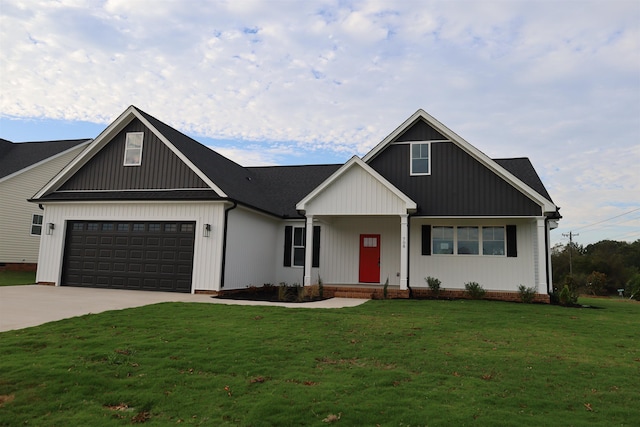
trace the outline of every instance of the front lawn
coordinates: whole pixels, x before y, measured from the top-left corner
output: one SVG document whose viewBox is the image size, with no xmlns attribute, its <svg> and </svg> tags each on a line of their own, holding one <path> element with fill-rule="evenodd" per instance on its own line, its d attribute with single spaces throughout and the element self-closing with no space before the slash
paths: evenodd
<svg viewBox="0 0 640 427">
<path fill-rule="evenodd" d="M 35 282 L 36 272 L 10 271 L 0 271 L 0 286 L 24 285 L 27 284 L 34 284 Z"/>
<path fill-rule="evenodd" d="M 251 426 L 332 425 L 357 426 L 447 426 L 636 425 L 640 417 L 640 342 L 638 335 L 640 304 L 621 300 L 581 299 L 602 309 L 581 309 L 484 301 L 389 300 L 372 301 L 355 308 L 333 310 L 170 303 L 80 317 L 28 329 L 0 333 L 0 425 L 126 425 L 143 422 L 147 425 L 228 425 Z"/>
</svg>

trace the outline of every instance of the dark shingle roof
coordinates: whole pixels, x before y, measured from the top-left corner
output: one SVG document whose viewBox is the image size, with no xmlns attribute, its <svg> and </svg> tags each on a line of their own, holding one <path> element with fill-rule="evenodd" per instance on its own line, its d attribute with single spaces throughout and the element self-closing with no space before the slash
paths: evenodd
<svg viewBox="0 0 640 427">
<path fill-rule="evenodd" d="M 553 202 L 551 198 L 535 170 L 532 164 L 528 158 L 512 158 L 508 159 L 492 159 L 509 172 L 515 176 L 548 200 Z"/>
<path fill-rule="evenodd" d="M 7 176 L 33 165 L 46 159 L 70 149 L 89 140 L 89 139 L 64 140 L 14 143 L 0 138 L 0 178 Z"/>
</svg>

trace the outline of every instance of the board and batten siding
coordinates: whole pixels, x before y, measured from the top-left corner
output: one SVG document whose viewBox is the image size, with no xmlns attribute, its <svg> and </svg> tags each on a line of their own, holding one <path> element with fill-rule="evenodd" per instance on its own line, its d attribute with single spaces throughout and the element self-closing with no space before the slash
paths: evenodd
<svg viewBox="0 0 640 427">
<path fill-rule="evenodd" d="M 400 218 L 396 216 L 381 216 L 376 218 L 366 217 L 347 217 L 331 218 L 328 222 L 319 221 L 316 225 L 320 225 L 322 229 L 320 255 L 320 267 L 311 279 L 315 284 L 318 273 L 325 284 L 359 284 L 359 268 L 360 234 L 380 234 L 381 253 L 380 278 L 382 284 L 389 278 L 389 285 L 400 285 L 400 279 L 398 275 L 400 271 Z"/>
<path fill-rule="evenodd" d="M 282 255 L 282 251 L 274 248 L 274 244 L 277 240 L 279 229 L 280 220 L 242 207 L 238 207 L 228 212 L 228 222 L 224 290 L 235 289 L 244 289 L 250 286 L 259 287 L 266 283 L 277 284 L 275 275 L 277 254 Z"/>
<path fill-rule="evenodd" d="M 536 271 L 537 259 L 537 252 L 536 221 L 531 219 L 438 219 L 412 218 L 410 230 L 410 286 L 415 288 L 428 287 L 425 278 L 430 276 L 440 280 L 443 289 L 465 289 L 465 283 L 472 282 L 478 282 L 485 290 L 504 291 L 517 291 L 519 285 L 538 288 L 538 279 Z M 472 255 L 421 255 L 421 239 L 422 225 L 441 226 L 501 226 L 515 223 L 517 240 L 517 257 Z M 539 293 L 546 293 L 546 289 L 538 289 Z"/>
<path fill-rule="evenodd" d="M 315 197 L 306 204 L 306 215 L 389 215 L 406 213 L 406 203 L 373 176 L 355 164 L 338 179 L 332 183 Z"/>
<path fill-rule="evenodd" d="M 38 263 L 40 236 L 31 234 L 32 214 L 44 215 L 43 210 L 39 209 L 38 204 L 27 201 L 48 182 L 86 146 L 84 144 L 70 150 L 65 153 L 0 181 L 0 263 Z"/>
<path fill-rule="evenodd" d="M 42 235 L 39 256 L 40 258 L 36 278 L 37 282 L 48 282 L 60 285 L 67 220 L 150 221 L 179 220 L 196 222 L 192 284 L 192 291 L 217 291 L 220 283 L 223 234 L 224 210 L 225 202 L 200 202 L 124 203 L 52 203 L 45 206 L 44 223 L 55 223 L 55 229 L 52 235 Z M 203 236 L 204 224 L 211 224 L 211 232 L 209 237 Z"/>
<path fill-rule="evenodd" d="M 152 132 L 138 119 L 134 119 L 105 146 L 66 182 L 61 186 L 60 190 L 122 190 L 145 189 L 209 188 L 207 184 L 177 156 Z M 126 136 L 130 132 L 144 132 L 141 166 L 123 166 Z"/>
</svg>

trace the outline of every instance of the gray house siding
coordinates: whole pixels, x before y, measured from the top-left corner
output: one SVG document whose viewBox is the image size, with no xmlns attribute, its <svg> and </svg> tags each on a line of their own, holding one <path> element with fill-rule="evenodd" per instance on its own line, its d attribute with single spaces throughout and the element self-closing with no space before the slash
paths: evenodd
<svg viewBox="0 0 640 427">
<path fill-rule="evenodd" d="M 208 188 L 207 184 L 201 179 L 152 132 L 136 119 L 130 123 L 109 143 L 60 188 L 60 190 L 107 190 L 152 189 L 198 188 Z M 140 166 L 123 166 L 126 132 L 144 132 L 142 162 Z"/>
<path fill-rule="evenodd" d="M 391 144 L 375 158 L 370 161 L 369 165 L 418 204 L 418 215 L 437 216 L 538 216 L 542 214 L 541 207 L 454 144 L 449 142 L 438 142 L 431 145 L 431 175 L 421 176 L 410 176 L 410 144 Z"/>
<path fill-rule="evenodd" d="M 422 120 L 418 120 L 404 132 L 395 139 L 399 142 L 414 141 L 421 141 L 444 140 L 449 139 L 441 134 L 428 124 Z"/>
</svg>

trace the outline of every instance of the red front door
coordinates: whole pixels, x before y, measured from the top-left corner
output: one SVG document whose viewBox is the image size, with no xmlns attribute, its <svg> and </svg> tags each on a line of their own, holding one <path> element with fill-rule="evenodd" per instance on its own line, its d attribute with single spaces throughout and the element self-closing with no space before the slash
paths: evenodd
<svg viewBox="0 0 640 427">
<path fill-rule="evenodd" d="M 380 235 L 364 234 L 360 236 L 360 251 L 359 274 L 359 281 L 365 283 L 380 283 Z"/>
</svg>

